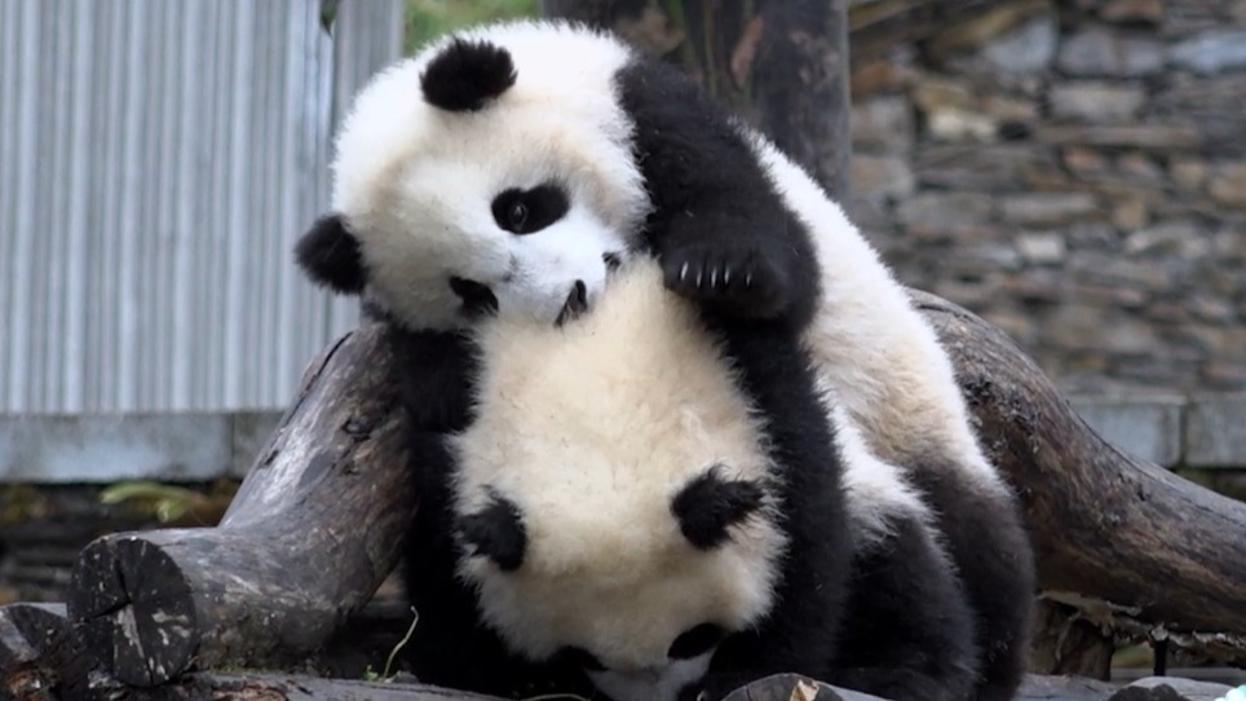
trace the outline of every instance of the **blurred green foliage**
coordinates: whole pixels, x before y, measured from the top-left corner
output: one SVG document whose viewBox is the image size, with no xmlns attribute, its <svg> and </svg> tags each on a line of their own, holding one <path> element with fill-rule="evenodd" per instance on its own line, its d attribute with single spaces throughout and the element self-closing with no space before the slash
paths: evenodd
<svg viewBox="0 0 1246 701">
<path fill-rule="evenodd" d="M 412 53 L 429 40 L 450 31 L 490 20 L 534 16 L 538 14 L 537 0 L 406 0 L 404 47 L 407 54 Z"/>
</svg>

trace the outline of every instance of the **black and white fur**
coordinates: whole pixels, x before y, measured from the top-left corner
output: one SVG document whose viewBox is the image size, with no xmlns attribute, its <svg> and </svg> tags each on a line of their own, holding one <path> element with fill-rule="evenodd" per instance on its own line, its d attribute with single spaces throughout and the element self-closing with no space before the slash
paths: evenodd
<svg viewBox="0 0 1246 701">
<path fill-rule="evenodd" d="M 608 36 L 564 25 L 522 23 L 490 27 L 443 42 L 381 74 L 360 96 L 339 140 L 333 215 L 318 222 L 300 244 L 299 259 L 312 276 L 343 292 L 362 292 L 397 324 L 399 348 L 412 360 L 406 388 L 419 426 L 415 465 L 456 465 L 455 481 L 435 476 L 424 483 L 419 538 L 410 559 L 422 634 L 416 659 L 429 681 L 514 693 L 516 681 L 561 672 L 560 659 L 609 668 L 594 681 L 619 699 L 673 687 L 674 675 L 696 678 L 702 668 L 661 664 L 657 651 L 691 620 L 709 617 L 726 632 L 701 685 L 712 696 L 766 672 L 797 671 L 897 698 L 1008 698 L 1023 668 L 1032 577 L 1029 549 L 1010 494 L 977 445 L 948 360 L 933 333 L 859 233 L 805 173 L 695 90 L 673 70 L 643 60 Z M 703 362 L 717 369 L 750 453 L 725 475 L 703 459 L 665 464 L 668 499 L 622 499 L 616 506 L 642 532 L 667 533 L 611 547 L 576 540 L 607 507 L 587 509 L 582 518 L 534 525 L 574 503 L 578 492 L 554 489 L 575 467 L 542 460 L 558 446 L 601 451 L 599 473 L 650 485 L 633 460 L 601 450 L 628 446 L 622 436 L 671 426 L 609 402 L 610 392 L 568 392 L 563 405 L 527 384 L 528 409 L 499 425 L 498 369 L 509 364 L 515 337 L 491 348 L 492 331 L 512 324 L 565 341 L 586 324 L 614 324 L 615 313 L 596 313 L 656 258 L 665 287 L 696 303 L 698 316 L 681 317 Z M 629 552 L 638 573 L 659 553 L 682 547 L 687 560 L 745 558 L 763 575 L 734 579 L 711 567 L 668 583 L 709 609 L 684 617 L 659 597 L 638 596 L 591 608 L 609 587 L 600 574 Z M 590 337 L 557 365 L 537 362 L 518 376 L 611 378 L 608 366 L 585 367 L 599 356 L 619 364 L 623 378 L 656 377 L 639 388 L 644 398 L 669 394 L 681 376 L 661 372 L 674 358 L 634 359 L 620 338 L 613 356 Z M 736 520 L 720 517 L 736 500 L 713 487 L 679 515 L 673 495 L 711 478 L 754 486 L 755 504 Z M 579 598 L 556 588 L 516 584 L 527 574 L 548 585 L 560 570 L 551 548 L 588 575 Z M 630 428 L 609 440 L 564 417 L 599 412 Z M 540 439 L 524 461 L 486 448 L 516 444 L 517 423 Z M 721 603 L 714 586 L 771 592 L 752 607 Z M 641 344 L 679 337 L 670 326 L 638 324 L 627 333 Z M 630 302 L 654 314 L 678 302 L 638 296 Z M 626 627 L 629 620 L 667 621 L 642 634 Z M 662 457 L 669 444 L 651 435 L 643 444 Z M 727 433 L 708 433 L 713 450 L 725 449 Z M 610 269 L 622 262 L 624 279 L 606 287 Z M 582 428 L 551 446 L 560 425 Z M 493 484 L 507 476 L 533 476 L 533 483 Z M 538 489 L 541 467 L 557 477 Z M 700 407 L 713 413 L 725 405 L 706 399 Z M 685 524 L 709 522 L 708 535 Z M 595 495 L 601 482 L 580 485 Z M 829 417 L 820 396 L 837 408 Z"/>
</svg>

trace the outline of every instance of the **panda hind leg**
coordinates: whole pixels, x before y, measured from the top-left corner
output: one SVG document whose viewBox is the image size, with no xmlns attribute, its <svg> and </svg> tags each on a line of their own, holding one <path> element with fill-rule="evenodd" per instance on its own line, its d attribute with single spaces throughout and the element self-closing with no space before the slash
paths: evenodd
<svg viewBox="0 0 1246 701">
<path fill-rule="evenodd" d="M 848 609 L 829 682 L 896 701 L 958 701 L 972 698 L 979 669 L 973 616 L 957 575 L 929 526 L 918 515 L 902 515 L 892 518 L 890 532 L 855 556 Z"/>
</svg>

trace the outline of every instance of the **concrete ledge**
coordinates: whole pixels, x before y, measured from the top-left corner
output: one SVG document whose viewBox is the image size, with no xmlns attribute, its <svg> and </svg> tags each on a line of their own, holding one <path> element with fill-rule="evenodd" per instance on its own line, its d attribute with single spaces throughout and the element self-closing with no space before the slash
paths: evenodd
<svg viewBox="0 0 1246 701">
<path fill-rule="evenodd" d="M 136 479 L 171 481 L 208 481 L 226 476 L 241 477 L 248 470 L 279 423 L 282 411 L 250 411 L 146 415 L 0 416 L 0 482 L 105 483 Z M 1104 396 L 1071 396 L 1070 404 L 1098 434 L 1127 452 L 1164 466 L 1246 470 L 1246 394 L 1211 394 L 1188 397 L 1173 395 L 1108 397 Z"/>
<path fill-rule="evenodd" d="M 1186 424 L 1187 461 L 1191 466 L 1210 467 L 1229 467 L 1246 468 L 1246 394 L 1224 394 L 1220 395 L 1196 395 L 1189 405 Z"/>
<path fill-rule="evenodd" d="M 208 481 L 225 476 L 243 476 L 280 419 L 280 412 L 73 415 L 40 415 L 0 416 L 0 482 L 85 483 L 143 479 L 170 481 Z"/>
<path fill-rule="evenodd" d="M 1178 466 L 1183 460 L 1183 416 L 1187 399 L 1178 395 L 1163 396 L 1130 398 L 1078 397 L 1071 398 L 1070 402 L 1079 415 L 1103 438 L 1137 457 L 1168 467 Z M 1246 464 L 1246 453 L 1242 453 L 1243 464 Z"/>
</svg>

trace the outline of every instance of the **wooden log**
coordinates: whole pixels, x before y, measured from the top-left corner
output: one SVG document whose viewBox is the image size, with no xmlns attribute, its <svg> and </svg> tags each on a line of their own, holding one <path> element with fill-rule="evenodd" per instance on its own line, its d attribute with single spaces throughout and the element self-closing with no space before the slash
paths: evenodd
<svg viewBox="0 0 1246 701">
<path fill-rule="evenodd" d="M 984 447 L 1019 493 L 1038 559 L 1040 584 L 1049 598 L 1080 608 L 1083 616 L 1107 628 L 1162 639 L 1240 664 L 1246 661 L 1246 534 L 1246 504 L 1212 492 L 1151 463 L 1126 454 L 1104 441 L 1081 419 L 1028 357 L 1002 332 L 966 310 L 928 293 L 912 292 L 918 306 L 932 322 L 952 355 L 960 384 L 974 414 Z"/>
<path fill-rule="evenodd" d="M 99 696 L 114 701 L 218 701 L 222 699 L 249 699 L 268 701 L 503 701 L 495 697 L 414 683 L 380 682 L 346 679 L 334 679 L 292 674 L 243 674 L 193 673 L 167 684 L 153 688 L 128 686 L 112 680 L 101 681 L 95 686 Z"/>
<path fill-rule="evenodd" d="M 87 698 L 88 673 L 95 667 L 95 658 L 85 650 L 66 617 L 64 604 L 16 603 L 0 607 L 0 699 L 50 700 L 61 698 Z"/>
<path fill-rule="evenodd" d="M 72 620 L 82 623 L 84 639 L 117 678 L 132 685 L 156 685 L 173 678 L 195 664 L 203 669 L 221 665 L 262 666 L 287 664 L 317 650 L 345 618 L 363 606 L 395 564 L 416 504 L 406 468 L 408 422 L 397 395 L 388 332 L 384 325 L 369 324 L 343 337 L 309 366 L 296 399 L 241 486 L 228 511 L 217 528 L 173 529 L 110 535 L 92 542 L 80 555 L 70 584 L 69 609 Z"/>
</svg>

